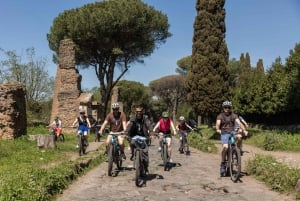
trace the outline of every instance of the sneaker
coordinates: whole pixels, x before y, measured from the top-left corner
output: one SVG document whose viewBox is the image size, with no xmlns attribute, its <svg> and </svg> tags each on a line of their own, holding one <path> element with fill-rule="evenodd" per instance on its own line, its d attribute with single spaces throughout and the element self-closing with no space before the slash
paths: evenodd
<svg viewBox="0 0 300 201">
<path fill-rule="evenodd" d="M 161 147 L 159 147 L 158 150 L 158 152 L 161 152 Z"/>
<path fill-rule="evenodd" d="M 184 153 L 183 149 L 179 149 L 180 154 L 183 154 Z"/>
<path fill-rule="evenodd" d="M 168 162 L 173 163 L 173 160 L 171 159 L 168 160 L 170 161 Z"/>
<path fill-rule="evenodd" d="M 77 150 L 79 147 L 78 143 L 76 146 Z"/>
<path fill-rule="evenodd" d="M 223 175 L 224 174 L 226 170 L 225 171 L 226 167 L 224 162 L 222 162 L 220 168 L 220 174 Z"/>
</svg>

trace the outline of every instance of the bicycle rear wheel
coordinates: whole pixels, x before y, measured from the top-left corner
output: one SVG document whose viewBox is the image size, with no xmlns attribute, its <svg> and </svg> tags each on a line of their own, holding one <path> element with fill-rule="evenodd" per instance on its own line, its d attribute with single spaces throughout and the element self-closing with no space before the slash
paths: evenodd
<svg viewBox="0 0 300 201">
<path fill-rule="evenodd" d="M 112 176 L 113 161 L 114 147 L 112 144 L 110 144 L 108 150 L 108 176 Z"/>
<path fill-rule="evenodd" d="M 115 154 L 116 154 L 114 159 L 117 167 L 119 170 L 122 168 L 122 157 L 120 151 L 120 150 L 116 151 Z"/>
<path fill-rule="evenodd" d="M 187 137 L 183 137 L 183 148 L 185 155 L 188 155 L 189 153 L 189 147 L 187 139 Z"/>
<path fill-rule="evenodd" d="M 168 155 L 167 144 L 163 144 L 162 153 L 163 160 L 164 170 L 165 172 L 167 170 L 168 162 Z"/>
<path fill-rule="evenodd" d="M 232 181 L 237 182 L 239 179 L 241 172 L 241 155 L 240 150 L 236 147 L 232 147 L 230 151 L 229 168 L 231 179 Z"/>
</svg>

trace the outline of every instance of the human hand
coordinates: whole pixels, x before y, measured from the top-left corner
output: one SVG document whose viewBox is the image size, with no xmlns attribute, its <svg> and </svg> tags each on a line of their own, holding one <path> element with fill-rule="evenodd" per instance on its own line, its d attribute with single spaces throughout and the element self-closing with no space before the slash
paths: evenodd
<svg viewBox="0 0 300 201">
<path fill-rule="evenodd" d="M 244 135 L 247 136 L 248 135 L 248 131 L 244 130 Z"/>
<path fill-rule="evenodd" d="M 216 130 L 217 133 L 221 134 L 221 130 L 219 129 Z"/>
</svg>

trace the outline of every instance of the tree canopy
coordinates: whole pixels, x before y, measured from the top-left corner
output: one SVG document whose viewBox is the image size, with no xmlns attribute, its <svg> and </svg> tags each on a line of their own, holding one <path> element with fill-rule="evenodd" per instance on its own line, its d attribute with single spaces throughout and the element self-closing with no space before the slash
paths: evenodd
<svg viewBox="0 0 300 201">
<path fill-rule="evenodd" d="M 120 79 L 127 71 L 132 63 L 139 62 L 143 62 L 143 58 L 149 56 L 160 45 L 166 42 L 166 39 L 171 36 L 168 30 L 169 28 L 168 19 L 166 15 L 139 0 L 108 0 L 85 5 L 80 8 L 65 11 L 55 18 L 53 24 L 47 37 L 50 49 L 54 51 L 54 61 L 57 61 L 60 40 L 68 38 L 72 39 L 77 46 L 76 51 L 76 64 L 84 68 L 93 67 L 98 78 L 101 92 L 101 102 L 104 108 L 105 113 L 112 89 Z M 115 75 L 115 67 L 119 67 L 120 74 Z"/>
<path fill-rule="evenodd" d="M 219 112 L 222 102 L 230 97 L 229 90 L 229 75 L 226 68 L 229 56 L 225 39 L 225 10 L 224 8 L 225 0 L 214 1 L 206 0 L 197 0 L 196 6 L 197 14 L 194 24 L 193 49 L 192 50 L 192 63 L 191 70 L 188 72 L 185 85 L 188 92 L 188 99 L 197 113 L 205 116 L 212 120 L 215 119 L 215 114 Z"/>
</svg>

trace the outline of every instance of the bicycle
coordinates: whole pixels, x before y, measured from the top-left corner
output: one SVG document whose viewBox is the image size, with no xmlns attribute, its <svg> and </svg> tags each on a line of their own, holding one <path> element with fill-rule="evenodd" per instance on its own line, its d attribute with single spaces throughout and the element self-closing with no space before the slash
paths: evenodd
<svg viewBox="0 0 300 201">
<path fill-rule="evenodd" d="M 185 133 L 183 133 L 181 137 L 182 139 L 182 148 L 183 152 L 185 155 L 189 155 L 190 153 L 189 149 L 188 134 L 186 131 Z"/>
<path fill-rule="evenodd" d="M 119 170 L 120 170 L 122 166 L 122 156 L 120 150 L 120 146 L 118 142 L 118 138 L 117 137 L 123 133 L 123 131 L 119 132 L 112 132 L 112 131 L 108 134 L 112 136 L 110 143 L 108 147 L 108 175 L 111 176 L 112 176 L 113 170 L 112 172 L 113 164 L 114 162 Z"/>
<path fill-rule="evenodd" d="M 170 158 L 168 152 L 167 137 L 168 135 L 161 133 L 163 134 L 162 143 L 161 152 L 161 156 L 163 161 L 164 171 L 166 171 L 168 167 L 168 162 L 169 164 Z"/>
<path fill-rule="evenodd" d="M 134 165 L 136 172 L 135 179 L 135 183 L 137 187 L 141 187 L 143 183 L 143 179 L 140 178 L 146 175 L 146 169 L 145 164 L 146 160 L 143 153 L 143 149 L 147 148 L 147 137 L 137 135 L 133 137 L 132 140 L 133 141 L 135 146 L 134 149 Z"/>
<path fill-rule="evenodd" d="M 79 153 L 79 156 L 83 156 L 81 155 L 86 154 L 87 142 L 85 136 L 83 135 L 83 131 L 79 130 L 78 133 L 78 143 L 79 151 L 78 149 Z"/>
<path fill-rule="evenodd" d="M 62 129 L 57 127 L 53 127 L 50 133 L 50 135 L 53 135 L 54 139 L 55 142 L 60 141 L 60 142 L 64 142 L 65 139 L 63 134 L 62 133 Z"/>
<path fill-rule="evenodd" d="M 237 182 L 239 179 L 241 175 L 241 152 L 239 148 L 237 146 L 235 141 L 235 137 L 233 132 L 231 132 L 230 135 L 228 142 L 228 149 L 226 155 L 225 161 L 226 165 L 225 171 L 222 176 L 230 175 L 231 179 L 233 182 Z"/>
</svg>

